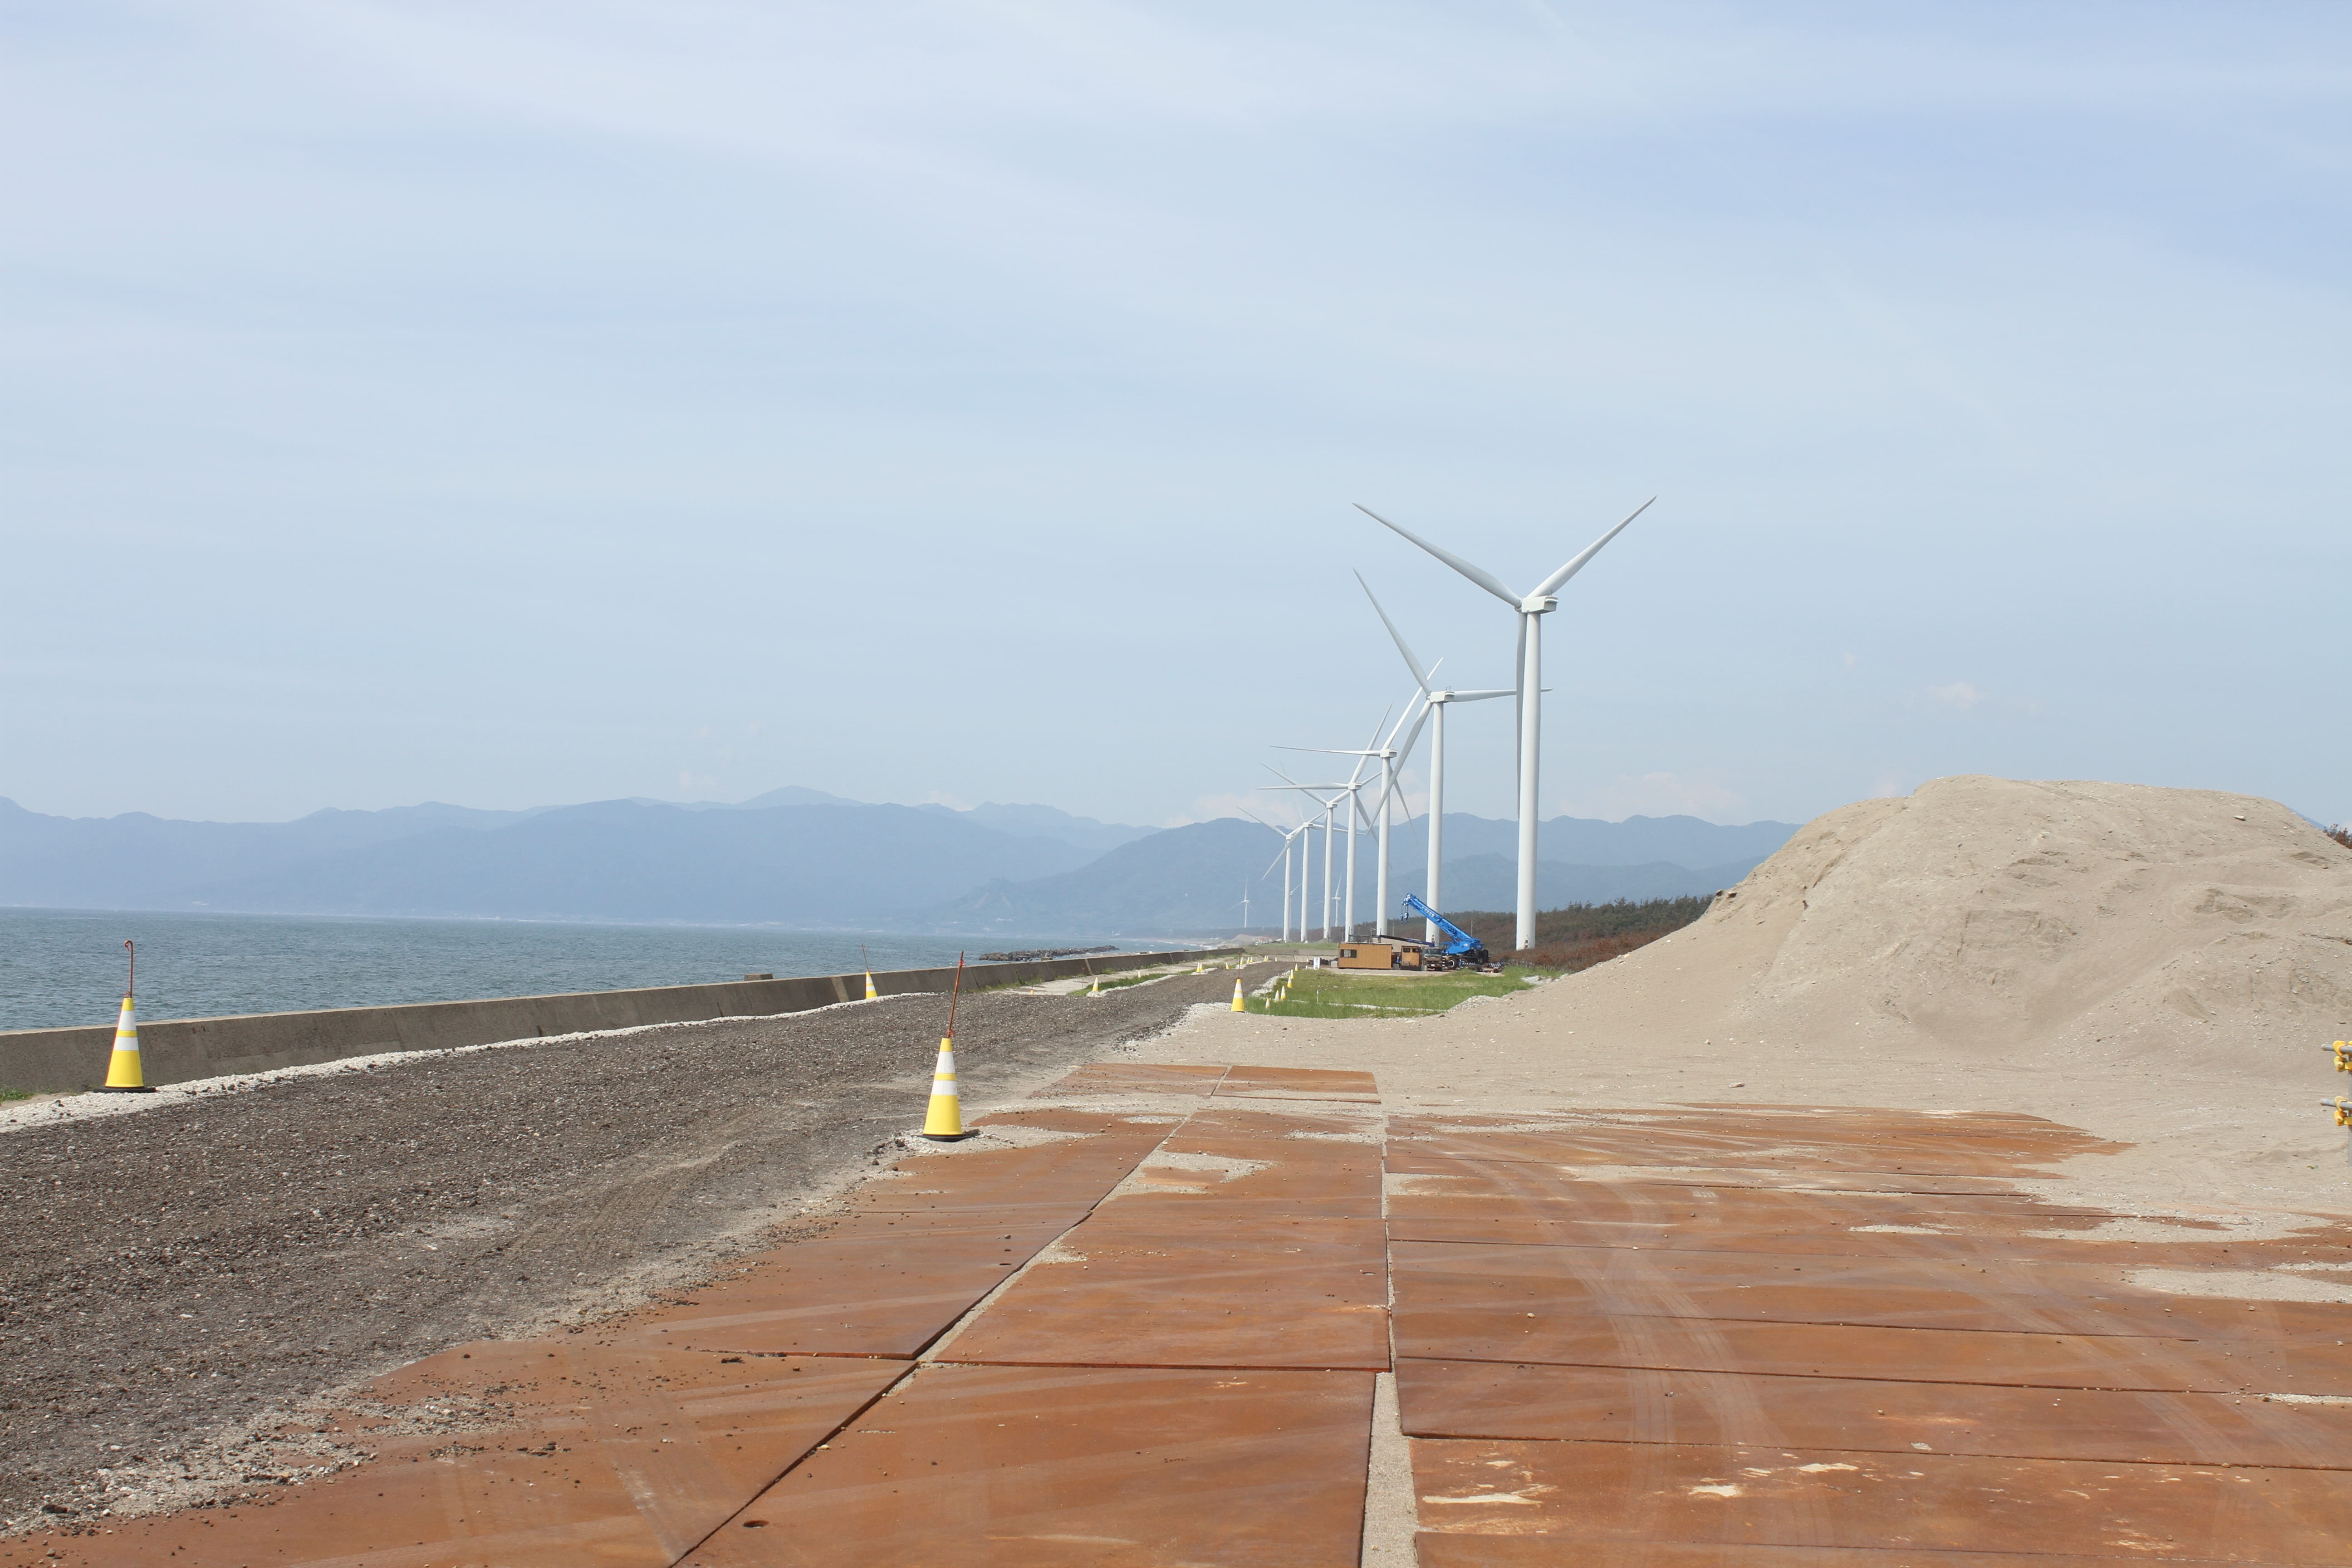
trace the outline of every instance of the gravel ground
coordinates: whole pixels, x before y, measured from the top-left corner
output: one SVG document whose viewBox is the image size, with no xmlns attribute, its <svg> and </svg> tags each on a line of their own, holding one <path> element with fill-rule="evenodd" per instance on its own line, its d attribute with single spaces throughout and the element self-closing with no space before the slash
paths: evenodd
<svg viewBox="0 0 2352 1568">
<path fill-rule="evenodd" d="M 683 1026 L 280 1079 L 133 1114 L 0 1131 L 0 1184 L 8 1196 L 0 1280 L 0 1529 L 193 1500 L 236 1482 L 238 1442 L 333 1391 L 465 1340 L 526 1333 L 624 1308 L 689 1280 L 870 1168 L 898 1132 L 919 1126 L 944 998 L 908 995 L 780 1018 Z M 968 1105 L 1019 1095 L 1068 1066 L 1168 1028 L 1192 1005 L 1230 997 L 1231 972 L 1120 989 L 1096 999 L 985 994 L 965 999 L 959 1015 L 959 1066 Z"/>
</svg>

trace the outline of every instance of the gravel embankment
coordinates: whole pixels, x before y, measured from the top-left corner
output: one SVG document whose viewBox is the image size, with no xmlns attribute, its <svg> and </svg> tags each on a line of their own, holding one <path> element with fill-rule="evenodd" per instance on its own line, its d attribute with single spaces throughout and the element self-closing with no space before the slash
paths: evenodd
<svg viewBox="0 0 2352 1568">
<path fill-rule="evenodd" d="M 863 1170 L 893 1134 L 919 1125 L 945 998 L 912 996 L 775 1019 L 725 1022 L 407 1061 L 160 1105 L 152 1111 L 0 1132 L 0 1179 L 9 1225 L 0 1244 L 0 1518 L 23 1527 L 46 1505 L 89 1511 L 237 1479 L 205 1444 L 317 1394 L 461 1342 L 612 1310 L 688 1279 Z M 1168 1027 L 1192 1005 L 1228 998 L 1234 975 L 1229 971 L 1121 989 L 1094 999 L 982 994 L 959 1012 L 959 1062 L 968 1104 L 1023 1091 L 1065 1067 Z"/>
</svg>

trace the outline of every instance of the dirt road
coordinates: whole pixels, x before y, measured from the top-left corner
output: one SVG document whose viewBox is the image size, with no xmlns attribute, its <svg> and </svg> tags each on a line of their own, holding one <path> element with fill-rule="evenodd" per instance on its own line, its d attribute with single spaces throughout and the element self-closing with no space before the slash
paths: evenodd
<svg viewBox="0 0 2352 1568">
<path fill-rule="evenodd" d="M 0 1172 L 10 1223 L 0 1243 L 0 1516 L 21 1527 L 42 1513 L 187 1500 L 236 1479 L 239 1434 L 281 1422 L 306 1399 L 468 1339 L 541 1330 L 658 1296 L 860 1173 L 897 1132 L 919 1125 L 945 998 L 910 995 L 780 1018 L 713 1023 L 398 1062 L 158 1105 L 146 1112 L 0 1132 Z M 1167 1028 L 1192 1005 L 1226 999 L 1234 975 L 1224 971 L 1118 990 L 1096 999 L 987 994 L 964 1000 L 958 1048 L 968 1103 L 1020 1093 L 1067 1066 Z"/>
</svg>

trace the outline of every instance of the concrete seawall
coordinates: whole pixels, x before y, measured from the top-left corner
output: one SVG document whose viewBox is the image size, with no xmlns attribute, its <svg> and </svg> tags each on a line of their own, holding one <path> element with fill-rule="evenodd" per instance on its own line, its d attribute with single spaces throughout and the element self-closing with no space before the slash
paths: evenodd
<svg viewBox="0 0 2352 1568">
<path fill-rule="evenodd" d="M 650 1025 L 793 1013 L 863 997 L 864 974 L 836 975 L 149 1022 L 139 1026 L 145 1078 L 150 1086 L 268 1070 L 395 1051 L 438 1049 Z M 103 1083 L 111 1049 L 112 1024 L 0 1032 L 0 1087 L 32 1091 L 72 1091 Z M 975 989 L 1123 971 L 1238 952 L 1226 948 L 971 965 L 964 983 Z M 875 973 L 877 989 L 886 994 L 948 991 L 955 971 L 949 967 Z"/>
</svg>

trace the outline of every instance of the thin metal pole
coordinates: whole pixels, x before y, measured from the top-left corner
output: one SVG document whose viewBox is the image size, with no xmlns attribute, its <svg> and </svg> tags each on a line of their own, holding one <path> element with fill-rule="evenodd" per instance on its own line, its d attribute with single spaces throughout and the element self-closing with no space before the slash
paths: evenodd
<svg viewBox="0 0 2352 1568">
<path fill-rule="evenodd" d="M 1394 783 L 1394 758 L 1384 754 L 1382 761 L 1381 807 L 1377 823 L 1377 867 L 1376 870 L 1374 934 L 1377 939 L 1389 935 L 1391 795 Z"/>
</svg>

